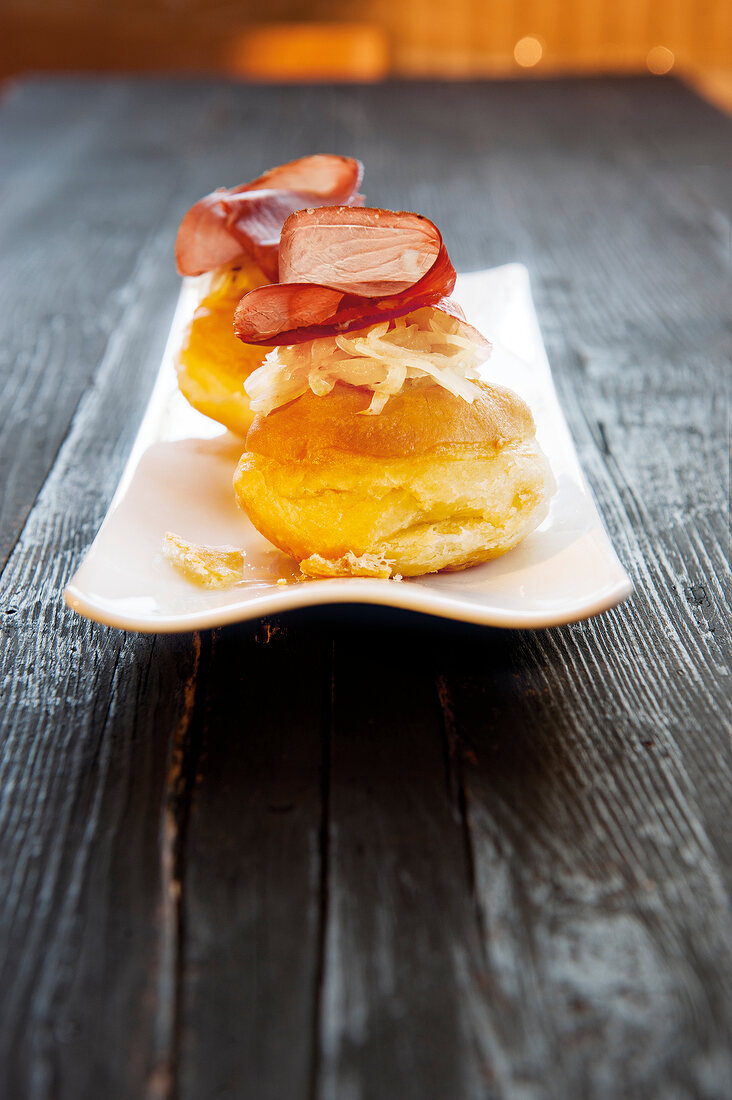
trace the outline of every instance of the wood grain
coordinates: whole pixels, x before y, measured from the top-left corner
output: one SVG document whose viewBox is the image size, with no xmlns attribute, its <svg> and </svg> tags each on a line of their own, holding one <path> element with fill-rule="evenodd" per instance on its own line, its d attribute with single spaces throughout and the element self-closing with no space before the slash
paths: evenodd
<svg viewBox="0 0 732 1100">
<path fill-rule="evenodd" d="M 330 717 L 330 655 L 321 639 L 307 638 L 307 631 L 292 631 L 273 619 L 254 631 L 248 626 L 214 633 L 210 666 L 202 685 L 204 708 L 193 800 L 186 841 L 182 901 L 185 924 L 181 958 L 181 1023 L 177 1094 L 182 1098 L 227 1095 L 267 1100 L 304 1095 L 311 1077 L 320 945 L 323 805 L 321 799 L 323 757 Z"/>
<path fill-rule="evenodd" d="M 467 885 L 467 864 L 460 819 L 451 803 L 443 727 L 418 625 L 385 632 L 382 625 L 373 623 L 355 633 L 347 622 L 336 632 L 335 644 L 333 733 L 330 760 L 328 883 L 324 973 L 321 1006 L 321 1053 L 318 1096 L 331 1100 L 351 1094 L 366 1097 L 480 1096 L 485 1081 L 466 989 L 480 978 L 480 944 Z"/>
<path fill-rule="evenodd" d="M 135 170 L 136 147 L 142 157 L 145 128 L 127 115 L 123 89 L 110 87 L 96 97 L 85 84 L 59 86 L 54 97 L 43 84 L 10 101 L 10 173 L 4 184 L 8 216 L 2 230 L 24 278 L 10 264 L 3 269 L 12 305 L 16 294 L 26 321 L 16 329 L 17 311 L 3 315 L 7 334 L 20 345 L 8 388 L 24 400 L 24 416 L 3 418 L 2 451 L 6 482 L 17 491 L 5 530 L 14 549 L 3 572 L 2 629 L 3 732 L 1 765 L 2 999 L 0 1038 L 0 1093 L 20 1097 L 163 1095 L 169 1078 L 175 1002 L 170 959 L 175 955 L 176 925 L 170 847 L 175 845 L 175 821 L 167 812 L 169 765 L 174 732 L 186 723 L 198 651 L 190 639 L 135 638 L 93 626 L 68 614 L 61 602 L 62 587 L 100 522 L 134 435 L 161 354 L 176 284 L 166 276 L 171 223 L 163 222 L 175 184 L 159 167 Z M 44 348 L 36 368 L 39 386 L 25 372 L 38 347 Z M 54 195 L 54 160 L 59 160 L 60 191 Z M 152 204 L 141 219 L 144 192 Z M 64 145 L 62 123 L 72 119 Z"/>
<path fill-rule="evenodd" d="M 730 615 L 728 433 L 731 322 L 732 124 L 673 81 L 646 80 L 274 89 L 204 82 L 123 81 L 24 82 L 0 108 L 3 269 L 3 389 L 12 406 L 0 425 L 4 544 L 0 766 L 0 1095 L 23 1098 L 370 1098 L 725 1099 L 730 1095 L 732 998 L 730 796 Z M 310 611 L 199 637 L 141 638 L 89 626 L 60 607 L 60 588 L 93 536 L 118 478 L 156 369 L 176 293 L 171 258 L 176 219 L 198 194 L 314 149 L 362 156 L 370 203 L 421 210 L 439 223 L 456 266 L 464 271 L 519 258 L 528 264 L 547 348 L 581 461 L 637 592 L 627 604 L 591 622 L 534 634 L 491 631 L 371 608 Z"/>
</svg>

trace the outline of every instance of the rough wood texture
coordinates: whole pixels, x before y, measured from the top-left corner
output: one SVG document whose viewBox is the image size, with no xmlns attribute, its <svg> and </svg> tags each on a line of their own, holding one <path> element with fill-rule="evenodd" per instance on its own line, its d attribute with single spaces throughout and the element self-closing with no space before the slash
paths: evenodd
<svg viewBox="0 0 732 1100">
<path fill-rule="evenodd" d="M 732 124 L 670 80 L 280 90 L 192 82 L 54 81 L 21 82 L 0 104 L 0 294 L 2 549 L 0 823 L 0 1096 L 38 1100 L 273 1098 L 293 1100 L 726 1099 L 732 1090 L 732 1027 L 730 653 L 727 415 L 732 341 Z M 177 219 L 199 193 L 317 149 L 362 156 L 371 203 L 420 210 L 439 222 L 456 265 L 465 270 L 519 258 L 529 265 L 548 351 L 581 458 L 637 594 L 623 607 L 587 624 L 530 634 L 483 630 L 378 610 L 311 611 L 197 637 L 141 638 L 88 625 L 61 608 L 60 588 L 94 534 L 115 486 L 156 370 L 175 296 L 172 245 Z"/>
<path fill-rule="evenodd" d="M 193 807 L 189 823 L 184 874 L 181 1013 L 182 1033 L 178 1096 L 195 1100 L 204 1096 L 240 1096 L 246 1082 L 246 1094 L 264 1100 L 300 1096 L 312 1073 L 315 994 L 319 968 L 322 803 L 321 781 L 330 710 L 329 657 L 321 640 L 305 645 L 274 622 L 267 622 L 254 632 L 249 626 L 215 633 L 205 687 L 205 714 Z M 275 668 L 282 670 L 279 688 L 271 682 Z M 271 685 L 267 692 L 257 690 L 260 682 Z"/>
</svg>

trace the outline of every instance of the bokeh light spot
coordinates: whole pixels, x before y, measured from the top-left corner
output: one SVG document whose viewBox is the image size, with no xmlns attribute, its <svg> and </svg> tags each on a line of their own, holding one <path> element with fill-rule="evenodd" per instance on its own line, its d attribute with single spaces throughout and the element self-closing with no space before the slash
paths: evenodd
<svg viewBox="0 0 732 1100">
<path fill-rule="evenodd" d="M 543 47 L 541 42 L 538 38 L 531 36 L 525 36 L 518 40 L 514 47 L 514 58 L 517 64 L 524 68 L 532 67 L 538 64 L 542 57 L 543 53 Z"/>
<path fill-rule="evenodd" d="M 662 75 L 668 72 L 673 68 L 675 61 L 675 56 L 673 52 L 665 46 L 658 45 L 651 48 L 647 54 L 646 63 L 650 72 L 656 75 Z"/>
</svg>

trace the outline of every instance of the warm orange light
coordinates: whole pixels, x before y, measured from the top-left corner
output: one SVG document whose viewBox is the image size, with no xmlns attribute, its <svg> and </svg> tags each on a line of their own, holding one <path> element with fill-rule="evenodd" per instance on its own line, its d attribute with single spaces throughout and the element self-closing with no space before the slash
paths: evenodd
<svg viewBox="0 0 732 1100">
<path fill-rule="evenodd" d="M 667 73 L 672 69 L 675 63 L 675 54 L 665 46 L 659 45 L 650 49 L 647 55 L 646 61 L 647 67 L 653 74 L 660 75 Z"/>
<path fill-rule="evenodd" d="M 338 80 L 371 81 L 383 79 L 388 73 L 389 63 L 387 38 L 381 28 L 368 24 L 313 23 L 309 24 L 268 24 L 250 27 L 233 37 L 227 59 L 227 67 L 237 74 L 250 79 L 285 81 L 317 80 Z"/>
<path fill-rule="evenodd" d="M 518 40 L 514 47 L 514 58 L 517 64 L 524 68 L 532 67 L 538 64 L 542 57 L 543 53 L 543 46 L 541 42 L 538 38 L 531 36 L 525 36 Z"/>
</svg>

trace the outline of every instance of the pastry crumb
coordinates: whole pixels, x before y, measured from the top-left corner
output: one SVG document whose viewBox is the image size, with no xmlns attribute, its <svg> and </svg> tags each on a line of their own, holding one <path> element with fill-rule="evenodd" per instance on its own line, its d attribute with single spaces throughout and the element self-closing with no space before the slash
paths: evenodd
<svg viewBox="0 0 732 1100">
<path fill-rule="evenodd" d="M 352 551 L 348 551 L 344 556 L 337 559 L 328 559 L 318 554 L 314 554 L 300 562 L 300 568 L 303 574 L 312 578 L 339 577 L 369 577 L 383 579 L 391 578 L 392 572 L 391 567 L 387 561 L 374 554 L 355 555 Z"/>
<path fill-rule="evenodd" d="M 215 546 L 191 543 L 172 532 L 166 532 L 162 544 L 162 553 L 167 561 L 190 581 L 204 587 L 217 588 L 230 587 L 243 579 L 245 552 L 231 545 Z"/>
</svg>

